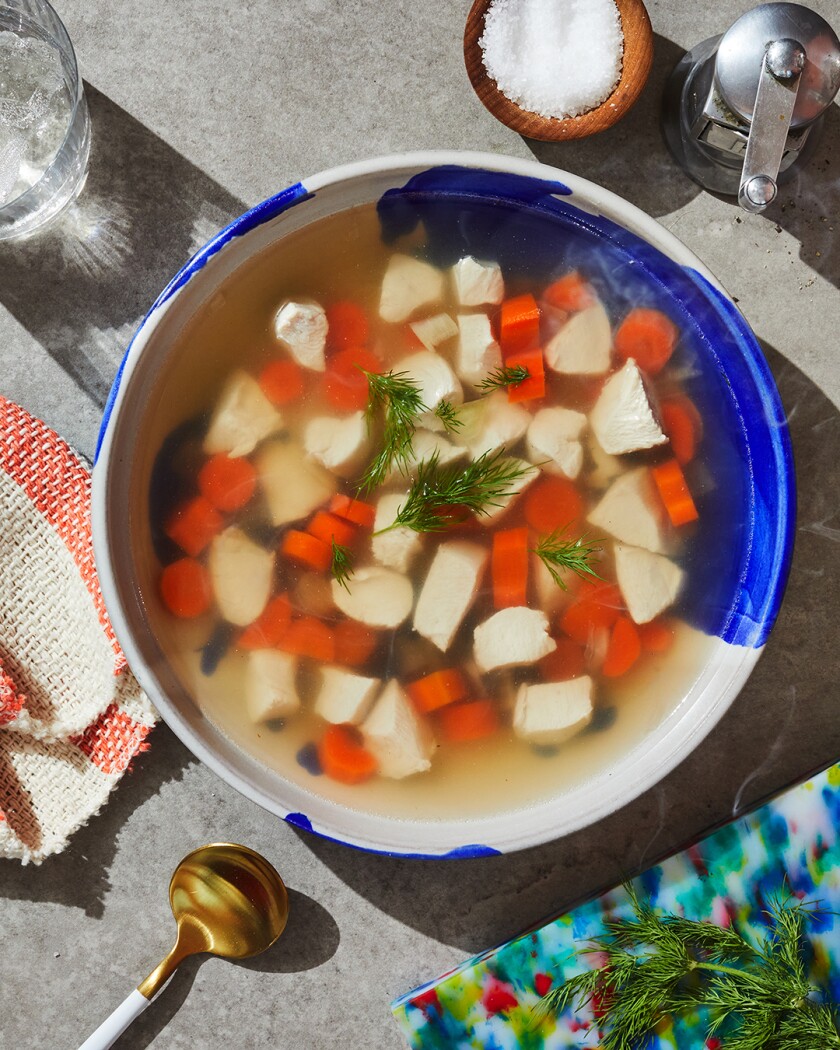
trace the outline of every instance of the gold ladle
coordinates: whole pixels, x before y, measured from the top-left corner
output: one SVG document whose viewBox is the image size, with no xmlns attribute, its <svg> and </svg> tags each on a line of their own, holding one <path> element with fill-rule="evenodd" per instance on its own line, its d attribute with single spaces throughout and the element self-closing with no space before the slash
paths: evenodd
<svg viewBox="0 0 840 1050">
<path fill-rule="evenodd" d="M 285 928 L 288 916 L 288 896 L 284 883 L 272 865 L 259 854 L 244 846 L 230 843 L 215 843 L 200 847 L 186 856 L 175 869 L 169 887 L 170 906 L 177 923 L 177 940 L 171 951 L 138 987 L 82 1045 L 81 1050 L 106 1050 L 154 998 L 184 959 L 194 954 L 209 953 L 225 958 L 238 959 L 254 956 L 271 947 Z"/>
</svg>

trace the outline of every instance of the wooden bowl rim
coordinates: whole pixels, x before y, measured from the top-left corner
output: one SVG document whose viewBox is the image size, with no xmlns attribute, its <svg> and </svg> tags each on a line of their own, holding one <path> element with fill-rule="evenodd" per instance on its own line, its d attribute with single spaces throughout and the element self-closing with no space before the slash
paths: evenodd
<svg viewBox="0 0 840 1050">
<path fill-rule="evenodd" d="M 493 0 L 474 0 L 466 21 L 464 36 L 464 58 L 468 77 L 480 101 L 495 118 L 523 136 L 543 141 L 564 141 L 578 139 L 606 130 L 620 120 L 637 100 L 649 76 L 653 57 L 653 30 L 644 0 L 615 0 L 621 21 L 625 44 L 621 77 L 613 91 L 599 106 L 577 117 L 563 119 L 547 118 L 521 107 L 503 94 L 485 68 L 479 40 L 483 32 L 485 15 Z M 640 14 L 639 43 L 645 38 L 650 42 L 642 65 L 627 70 L 625 20 L 631 8 Z M 470 27 L 477 22 L 475 34 L 470 35 Z"/>
</svg>

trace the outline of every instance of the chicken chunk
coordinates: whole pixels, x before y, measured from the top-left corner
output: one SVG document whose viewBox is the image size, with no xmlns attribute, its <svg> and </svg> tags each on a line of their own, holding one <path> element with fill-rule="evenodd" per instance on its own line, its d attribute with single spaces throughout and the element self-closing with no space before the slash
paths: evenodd
<svg viewBox="0 0 840 1050">
<path fill-rule="evenodd" d="M 348 477 L 357 472 L 367 454 L 370 443 L 364 412 L 360 411 L 345 417 L 324 416 L 311 419 L 306 425 L 304 440 L 306 451 L 330 471 L 343 477 Z"/>
<path fill-rule="evenodd" d="M 231 457 L 247 456 L 263 440 L 283 428 L 283 417 L 265 396 L 256 380 L 245 371 L 238 370 L 233 373 L 224 386 L 216 405 L 203 444 L 203 450 L 209 455 L 224 453 Z"/>
<path fill-rule="evenodd" d="M 274 553 L 266 550 L 255 543 L 239 528 L 230 526 L 213 539 L 210 546 L 208 565 L 214 597 L 222 617 L 236 626 L 246 626 L 258 618 L 268 601 L 272 584 L 274 564 Z"/>
<path fill-rule="evenodd" d="M 319 669 L 320 679 L 320 687 L 314 707 L 315 713 L 332 724 L 358 724 L 365 718 L 382 683 L 379 679 L 358 675 L 337 667 L 323 667 Z"/>
<path fill-rule="evenodd" d="M 461 384 L 444 358 L 431 351 L 421 351 L 401 359 L 393 367 L 394 374 L 405 373 L 419 388 L 422 401 L 426 409 L 418 417 L 418 423 L 428 429 L 435 431 L 443 429 L 444 424 L 435 414 L 436 407 L 444 400 L 459 406 L 463 401 L 463 393 Z"/>
<path fill-rule="evenodd" d="M 681 588 L 684 577 L 684 571 L 672 561 L 662 555 L 637 547 L 615 544 L 615 561 L 617 581 L 629 613 L 634 621 L 641 624 L 649 622 L 673 604 Z"/>
<path fill-rule="evenodd" d="M 625 464 L 619 457 L 608 454 L 602 449 L 594 435 L 590 431 L 587 441 L 588 452 L 591 465 L 586 478 L 589 485 L 597 489 L 605 489 L 619 475 L 625 470 Z"/>
<path fill-rule="evenodd" d="M 411 613 L 414 596 L 411 582 L 406 576 L 385 568 L 371 566 L 359 568 L 348 580 L 348 590 L 336 580 L 332 581 L 333 598 L 337 607 L 349 617 L 369 626 L 379 628 L 393 628 L 399 626 Z"/>
<path fill-rule="evenodd" d="M 560 407 L 539 409 L 528 427 L 526 442 L 530 459 L 546 472 L 576 479 L 580 472 L 583 462 L 583 448 L 581 436 L 587 425 L 586 416 L 579 412 Z"/>
<path fill-rule="evenodd" d="M 274 324 L 275 336 L 302 367 L 317 371 L 325 371 L 325 351 L 328 323 L 324 309 L 316 303 L 286 302 L 275 315 Z"/>
<path fill-rule="evenodd" d="M 532 418 L 530 411 L 515 403 L 510 403 L 505 392 L 498 390 L 488 396 L 472 401 L 462 407 L 459 413 L 464 425 L 453 436 L 453 440 L 467 447 L 474 459 L 487 452 L 495 452 L 502 448 L 514 446 L 524 435 Z"/>
<path fill-rule="evenodd" d="M 567 681 L 532 685 L 522 684 L 517 696 L 513 719 L 513 725 L 516 735 L 533 743 L 543 745 L 554 745 L 559 744 L 580 732 L 590 722 L 593 713 L 592 698 L 592 679 L 586 675 Z"/>
<path fill-rule="evenodd" d="M 504 283 L 501 268 L 497 262 L 482 262 L 471 256 L 462 257 L 453 267 L 452 271 L 458 302 L 464 306 L 478 306 L 486 304 L 498 305 L 504 298 Z"/>
<path fill-rule="evenodd" d="M 423 345 L 430 351 L 435 351 L 438 346 L 458 334 L 458 327 L 450 316 L 444 312 L 410 324 L 411 329 Z"/>
<path fill-rule="evenodd" d="M 379 308 L 380 318 L 389 323 L 399 323 L 408 319 L 414 312 L 422 307 L 437 303 L 442 299 L 444 291 L 444 274 L 433 266 L 407 255 L 396 254 L 391 257 L 383 279 Z"/>
<path fill-rule="evenodd" d="M 640 467 L 618 477 L 607 490 L 604 495 L 588 515 L 588 522 L 624 543 L 644 548 L 655 553 L 667 553 L 670 546 L 668 528 L 663 507 L 648 468 Z"/>
<path fill-rule="evenodd" d="M 600 445 L 607 454 L 617 455 L 653 447 L 666 443 L 668 439 L 662 430 L 655 416 L 647 394 L 642 376 L 634 360 L 629 358 L 622 369 L 607 380 L 591 413 L 590 420 L 593 431 Z"/>
<path fill-rule="evenodd" d="M 458 315 L 457 320 L 459 338 L 455 354 L 455 369 L 461 379 L 476 390 L 488 374 L 501 366 L 502 360 L 500 347 L 493 335 L 489 318 L 483 313 Z"/>
<path fill-rule="evenodd" d="M 601 375 L 610 369 L 612 341 L 610 322 L 603 305 L 597 302 L 573 315 L 545 345 L 545 359 L 548 366 L 557 373 L 579 375 Z"/>
<path fill-rule="evenodd" d="M 479 523 L 486 526 L 494 525 L 497 521 L 517 499 L 539 476 L 540 472 L 539 468 L 529 463 L 525 460 L 514 457 L 509 457 L 501 461 L 505 464 L 516 465 L 522 472 L 517 478 L 509 482 L 506 486 L 506 494 L 495 500 L 493 505 L 488 505 L 485 512 L 478 516 Z"/>
<path fill-rule="evenodd" d="M 485 547 L 461 541 L 440 543 L 428 572 L 418 600 L 414 618 L 414 629 L 444 652 L 448 649 L 457 631 L 473 602 L 479 588 L 488 553 Z"/>
<path fill-rule="evenodd" d="M 499 610 L 476 628 L 474 634 L 474 657 L 477 665 L 482 673 L 503 667 L 520 666 L 534 663 L 555 650 L 557 644 L 548 634 L 548 621 L 544 611 L 521 606 Z"/>
<path fill-rule="evenodd" d="M 412 441 L 412 451 L 414 464 L 430 459 L 433 454 L 437 454 L 437 461 L 440 466 L 444 466 L 465 458 L 468 454 L 468 449 L 454 445 L 439 433 L 420 428 L 415 431 Z"/>
<path fill-rule="evenodd" d="M 373 557 L 380 564 L 404 573 L 409 569 L 411 563 L 422 546 L 422 538 L 416 531 L 402 526 L 380 533 L 395 521 L 396 515 L 406 498 L 406 493 L 385 493 L 378 499 L 371 546 Z"/>
<path fill-rule="evenodd" d="M 436 744 L 430 729 L 419 717 L 396 680 L 391 680 L 386 686 L 370 713 L 360 726 L 365 746 L 377 760 L 380 775 L 397 779 L 429 770 Z"/>
<path fill-rule="evenodd" d="M 303 518 L 323 503 L 335 492 L 336 484 L 334 477 L 322 466 L 306 456 L 303 448 L 294 442 L 273 441 L 262 447 L 255 458 L 259 481 L 265 495 L 272 522 L 276 527 Z"/>
<path fill-rule="evenodd" d="M 259 723 L 288 716 L 296 712 L 300 706 L 300 699 L 296 689 L 296 678 L 297 662 L 294 656 L 271 649 L 249 652 L 245 682 L 245 699 L 247 713 L 252 722 Z"/>
</svg>

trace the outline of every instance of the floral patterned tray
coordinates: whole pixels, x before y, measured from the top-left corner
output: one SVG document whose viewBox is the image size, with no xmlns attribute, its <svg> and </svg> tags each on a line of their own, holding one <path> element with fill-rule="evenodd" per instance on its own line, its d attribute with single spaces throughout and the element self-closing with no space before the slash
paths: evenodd
<svg viewBox="0 0 840 1050">
<path fill-rule="evenodd" d="M 724 924 L 734 917 L 747 934 L 762 936 L 763 911 L 769 898 L 789 890 L 797 896 L 820 901 L 820 908 L 840 913 L 840 763 L 789 790 L 747 816 L 741 817 L 641 875 L 635 884 L 657 907 Z M 550 1050 L 598 1046 L 597 1027 L 591 1014 L 567 1014 L 532 1028 L 531 1006 L 551 987 L 581 970 L 575 952 L 603 930 L 603 919 L 628 913 L 627 893 L 620 888 L 588 902 L 533 931 L 465 961 L 453 971 L 399 998 L 391 1008 L 410 1046 L 418 1050 Z M 814 952 L 813 977 L 835 1001 L 840 1001 L 840 943 L 833 929 L 835 917 L 826 913 L 809 930 Z M 688 1015 L 663 1028 L 650 1043 L 650 1050 L 697 1050 L 699 1018 Z"/>
</svg>

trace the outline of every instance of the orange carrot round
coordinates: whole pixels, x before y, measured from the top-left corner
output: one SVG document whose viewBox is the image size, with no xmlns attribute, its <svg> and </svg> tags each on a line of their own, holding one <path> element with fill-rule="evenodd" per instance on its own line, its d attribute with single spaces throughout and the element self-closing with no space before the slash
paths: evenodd
<svg viewBox="0 0 840 1050">
<path fill-rule="evenodd" d="M 595 302 L 595 296 L 591 287 L 578 271 L 573 271 L 554 282 L 546 288 L 543 294 L 543 300 L 553 307 L 571 312 L 579 311 Z"/>
<path fill-rule="evenodd" d="M 678 462 L 684 465 L 693 459 L 702 434 L 702 421 L 699 413 L 691 400 L 682 394 L 662 401 L 660 408 L 663 430 L 669 439 L 673 453 Z"/>
<path fill-rule="evenodd" d="M 367 342 L 369 331 L 367 315 L 361 306 L 351 301 L 337 301 L 326 308 L 326 313 L 328 324 L 327 342 L 329 347 L 338 350 L 354 347 L 364 346 Z"/>
<path fill-rule="evenodd" d="M 637 626 L 642 649 L 646 653 L 658 654 L 666 652 L 672 645 L 675 639 L 674 623 L 669 618 L 659 618 Z"/>
<path fill-rule="evenodd" d="M 337 545 L 348 546 L 352 544 L 357 535 L 356 530 L 350 522 L 326 511 L 318 511 L 307 526 L 307 531 L 331 547 L 333 540 Z"/>
<path fill-rule="evenodd" d="M 177 509 L 167 523 L 164 530 L 167 536 L 192 557 L 197 557 L 223 527 L 224 523 L 221 515 L 205 496 L 199 496 L 187 502 Z"/>
<path fill-rule="evenodd" d="M 528 532 L 526 527 L 497 531 L 493 537 L 491 568 L 494 606 L 498 609 L 514 606 L 522 606 L 527 604 L 527 594 L 529 555 Z"/>
<path fill-rule="evenodd" d="M 165 567 L 160 577 L 160 591 L 161 597 L 168 610 L 177 617 L 186 619 L 198 617 L 209 608 L 211 601 L 211 587 L 206 569 L 197 561 L 191 558 L 183 558 Z"/>
<path fill-rule="evenodd" d="M 527 489 L 524 498 L 524 512 L 526 520 L 533 529 L 542 535 L 547 535 L 558 529 L 574 523 L 582 516 L 584 509 L 583 498 L 574 483 L 565 478 L 555 477 L 544 477 Z"/>
<path fill-rule="evenodd" d="M 281 544 L 281 551 L 286 557 L 299 563 L 307 565 L 319 571 L 323 571 L 332 563 L 332 547 L 320 539 L 306 532 L 291 529 L 284 534 Z"/>
<path fill-rule="evenodd" d="M 217 454 L 208 459 L 204 464 L 198 474 L 198 487 L 202 495 L 219 511 L 231 512 L 242 508 L 251 500 L 256 487 L 257 475 L 254 467 L 249 460 L 243 457 L 232 458 L 224 454 Z"/>
<path fill-rule="evenodd" d="M 615 585 L 604 582 L 592 583 L 585 582 L 578 589 L 576 601 L 565 610 L 559 625 L 562 631 L 581 646 L 590 645 L 600 632 L 607 631 L 613 627 L 623 608 L 623 604 L 619 590 Z"/>
<path fill-rule="evenodd" d="M 659 373 L 672 356 L 678 337 L 678 329 L 671 320 L 658 310 L 643 308 L 638 308 L 630 311 L 616 332 L 614 342 L 616 353 L 624 360 L 633 358 L 640 368 L 652 375 Z"/>
<path fill-rule="evenodd" d="M 379 643 L 379 637 L 376 631 L 354 620 L 347 619 L 339 622 L 334 629 L 335 649 L 335 659 L 338 663 L 353 667 L 363 666 L 370 658 Z"/>
<path fill-rule="evenodd" d="M 538 662 L 538 666 L 543 682 L 558 682 L 572 679 L 581 676 L 585 670 L 585 653 L 584 648 L 570 637 L 558 637 L 556 641 L 556 650 Z"/>
<path fill-rule="evenodd" d="M 481 739 L 494 734 L 499 727 L 495 706 L 489 699 L 481 699 L 447 707 L 441 710 L 438 719 L 441 738 L 453 742 L 466 742 Z"/>
<path fill-rule="evenodd" d="M 333 407 L 341 411 L 357 411 L 365 408 L 368 402 L 368 380 L 361 369 L 373 373 L 381 373 L 384 367 L 382 361 L 370 351 L 364 348 L 351 347 L 337 352 L 328 362 L 324 377 L 324 391 L 327 402 Z"/>
<path fill-rule="evenodd" d="M 641 652 L 641 645 L 638 631 L 634 623 L 627 616 L 620 616 L 613 626 L 607 651 L 602 668 L 602 673 L 607 677 L 617 677 L 626 673 L 637 661 Z"/>
<path fill-rule="evenodd" d="M 508 400 L 512 403 L 538 399 L 544 397 L 546 384 L 543 351 L 538 347 L 531 350 L 510 354 L 505 361 L 506 367 L 524 366 L 530 375 L 521 382 L 507 386 Z"/>
<path fill-rule="evenodd" d="M 318 745 L 318 756 L 321 767 L 327 776 L 342 783 L 352 785 L 360 783 L 370 778 L 377 771 L 377 762 L 373 755 L 364 748 L 359 732 L 351 725 L 330 725 L 325 731 Z"/>
<path fill-rule="evenodd" d="M 670 519 L 676 527 L 695 521 L 699 516 L 681 468 L 675 458 L 653 468 L 651 472 Z"/>
<path fill-rule="evenodd" d="M 292 621 L 281 638 L 276 644 L 276 648 L 324 663 L 332 663 L 335 658 L 335 638 L 330 627 L 313 616 L 306 616 Z"/>
<path fill-rule="evenodd" d="M 263 392 L 272 403 L 279 406 L 290 404 L 300 399 L 304 392 L 305 386 L 304 370 L 295 362 L 287 359 L 277 359 L 265 366 L 259 377 L 259 384 Z"/>
<path fill-rule="evenodd" d="M 458 669 L 451 668 L 437 671 L 408 685 L 406 690 L 420 713 L 428 713 L 465 698 L 468 693 L 468 685 Z"/>
<path fill-rule="evenodd" d="M 355 524 L 368 528 L 373 526 L 376 514 L 376 508 L 372 505 L 345 495 L 337 494 L 332 499 L 329 506 L 330 512 Z"/>
<path fill-rule="evenodd" d="M 505 357 L 509 354 L 531 349 L 539 343 L 539 333 L 540 311 L 533 295 L 529 293 L 504 301 L 501 305 L 500 318 L 500 341 L 502 350 Z"/>
<path fill-rule="evenodd" d="M 288 595 L 282 594 L 271 599 L 258 619 L 244 629 L 237 642 L 239 648 L 250 650 L 274 647 L 279 643 L 291 623 L 292 615 L 292 608 Z"/>
</svg>

